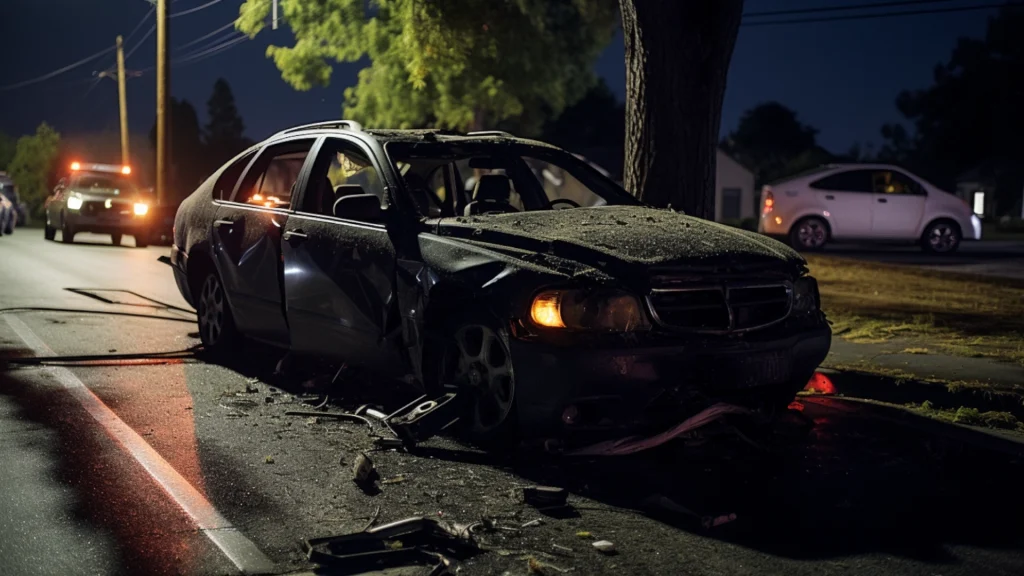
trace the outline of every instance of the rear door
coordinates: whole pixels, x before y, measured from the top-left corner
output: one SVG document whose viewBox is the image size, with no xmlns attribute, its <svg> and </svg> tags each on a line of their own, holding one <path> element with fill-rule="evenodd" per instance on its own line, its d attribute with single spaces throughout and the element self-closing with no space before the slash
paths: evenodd
<svg viewBox="0 0 1024 576">
<path fill-rule="evenodd" d="M 359 193 L 355 185 L 362 186 L 362 193 L 377 195 L 383 207 L 387 202 L 380 166 L 371 151 L 356 139 L 331 136 L 322 141 L 295 213 L 289 217 L 283 234 L 284 282 L 292 350 L 340 359 L 354 365 L 369 366 L 384 373 L 400 375 L 406 372 L 399 345 L 401 327 L 396 318 L 394 284 L 396 254 L 383 221 L 368 221 L 334 216 L 332 207 L 339 196 Z"/>
<path fill-rule="evenodd" d="M 872 219 L 872 231 L 874 237 L 889 239 L 915 239 L 925 209 L 926 193 L 922 185 L 902 172 L 891 170 L 875 170 L 872 175 L 873 190 Z"/>
<path fill-rule="evenodd" d="M 288 345 L 288 332 L 282 296 L 281 233 L 291 210 L 291 197 L 316 138 L 307 137 L 289 140 L 265 147 L 249 165 L 229 200 L 219 202 L 212 232 L 212 239 L 219 269 L 233 309 L 237 326 L 247 336 L 280 345 Z"/>
<path fill-rule="evenodd" d="M 836 238 L 863 238 L 870 237 L 872 233 L 872 197 L 871 170 L 855 169 L 831 174 L 810 184 L 810 188 L 815 191 L 819 203 L 824 209 L 830 219 L 832 236 Z"/>
</svg>

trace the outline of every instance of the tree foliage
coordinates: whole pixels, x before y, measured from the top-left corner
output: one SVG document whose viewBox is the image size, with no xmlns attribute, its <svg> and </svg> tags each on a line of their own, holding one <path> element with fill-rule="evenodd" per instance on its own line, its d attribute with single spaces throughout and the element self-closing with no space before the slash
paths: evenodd
<svg viewBox="0 0 1024 576">
<path fill-rule="evenodd" d="M 618 22 L 615 0 L 374 0 L 280 0 L 283 16 L 295 35 L 294 46 L 269 46 L 266 55 L 274 60 L 285 80 L 299 91 L 329 84 L 334 62 L 370 62 L 358 72 L 358 85 L 345 89 L 344 116 L 377 127 L 404 128 L 430 126 L 458 129 L 489 127 L 512 117 L 540 119 L 548 112 L 555 115 L 580 98 L 593 82 L 592 63 L 610 40 Z M 271 0 L 247 0 L 241 7 L 237 28 L 253 37 L 266 26 Z M 525 129 L 539 129 L 542 122 L 532 120 Z"/>
<path fill-rule="evenodd" d="M 723 149 L 744 165 L 753 170 L 759 183 L 768 183 L 783 177 L 829 161 L 832 157 L 816 145 L 817 129 L 799 122 L 796 112 L 777 102 L 767 102 L 758 105 L 743 114 L 736 128 L 722 142 Z"/>
<path fill-rule="evenodd" d="M 18 139 L 14 155 L 8 167 L 8 172 L 18 187 L 20 196 L 34 212 L 39 213 L 45 199 L 49 194 L 49 184 L 60 146 L 60 135 L 54 129 L 44 122 L 37 127 L 35 134 L 23 136 Z"/>
<path fill-rule="evenodd" d="M 207 103 L 207 109 L 209 120 L 205 127 L 203 134 L 203 142 L 206 154 L 206 169 L 209 173 L 219 167 L 240 152 L 251 145 L 252 141 L 244 136 L 245 126 L 236 106 L 234 97 L 229 84 L 223 78 L 219 78 L 214 85 L 212 94 Z"/>
<path fill-rule="evenodd" d="M 901 163 L 943 187 L 952 188 L 958 175 L 984 162 L 1000 158 L 1019 167 L 1024 156 L 1024 108 L 1020 105 L 1024 97 L 1024 44 L 1019 40 L 1024 34 L 1024 10 L 1017 8 L 1003 8 L 989 23 L 983 39 L 960 38 L 947 63 L 935 66 L 932 86 L 924 89 L 901 92 L 896 101 L 897 109 L 914 126 L 912 131 L 901 124 L 888 124 L 881 129 L 885 144 L 879 151 L 880 159 Z"/>
</svg>

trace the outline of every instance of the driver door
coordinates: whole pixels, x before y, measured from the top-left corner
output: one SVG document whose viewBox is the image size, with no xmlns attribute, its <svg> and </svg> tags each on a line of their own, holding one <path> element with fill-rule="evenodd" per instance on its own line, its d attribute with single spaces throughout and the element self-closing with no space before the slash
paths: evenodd
<svg viewBox="0 0 1024 576">
<path fill-rule="evenodd" d="M 400 352 L 400 325 L 396 318 L 394 283 L 396 254 L 382 217 L 372 219 L 345 214 L 343 207 L 335 216 L 334 205 L 340 198 L 361 193 L 375 195 L 383 207 L 387 202 L 379 165 L 372 153 L 356 140 L 331 136 L 322 141 L 296 212 L 290 216 L 283 232 L 284 284 L 292 350 L 333 358 L 358 366 L 368 366 L 386 374 L 401 375 L 407 372 Z"/>
</svg>

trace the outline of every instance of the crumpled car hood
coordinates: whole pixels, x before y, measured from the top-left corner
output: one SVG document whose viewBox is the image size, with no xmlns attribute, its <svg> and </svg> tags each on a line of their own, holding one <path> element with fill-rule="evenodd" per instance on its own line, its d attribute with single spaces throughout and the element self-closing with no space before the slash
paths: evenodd
<svg viewBox="0 0 1024 576">
<path fill-rule="evenodd" d="M 621 263 L 649 266 L 683 264 L 705 264 L 710 266 L 769 263 L 803 264 L 803 260 L 796 252 L 784 244 L 758 234 L 666 210 L 637 206 L 607 206 L 593 208 L 554 210 L 448 218 L 439 221 L 437 231 L 440 235 L 551 254 L 601 268 L 611 258 Z"/>
</svg>

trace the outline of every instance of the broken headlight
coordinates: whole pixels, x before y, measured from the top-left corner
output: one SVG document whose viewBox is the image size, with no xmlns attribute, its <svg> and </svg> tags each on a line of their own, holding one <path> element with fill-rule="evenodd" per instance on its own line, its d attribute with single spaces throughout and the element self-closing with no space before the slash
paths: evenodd
<svg viewBox="0 0 1024 576">
<path fill-rule="evenodd" d="M 792 309 L 793 313 L 807 313 L 817 311 L 820 306 L 818 289 L 816 280 L 811 277 L 804 277 L 798 279 L 793 285 L 793 298 Z"/>
<path fill-rule="evenodd" d="M 536 325 L 548 328 L 564 328 L 572 330 L 589 330 L 623 332 L 646 329 L 650 326 L 639 299 L 626 292 L 614 290 L 604 290 L 600 291 L 567 289 L 545 291 L 536 295 L 531 306 L 531 318 Z"/>
</svg>

